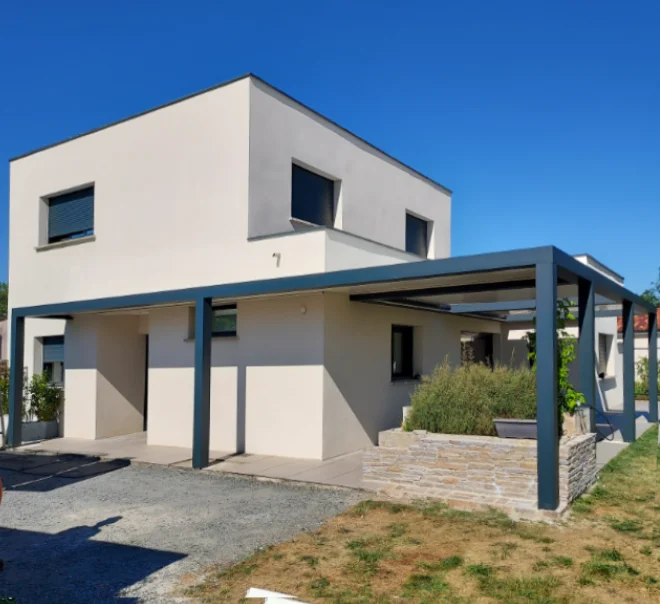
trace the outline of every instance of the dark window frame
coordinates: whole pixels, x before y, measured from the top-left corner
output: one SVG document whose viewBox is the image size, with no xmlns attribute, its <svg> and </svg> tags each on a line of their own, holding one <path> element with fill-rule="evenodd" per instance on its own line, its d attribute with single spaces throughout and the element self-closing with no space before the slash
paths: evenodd
<svg viewBox="0 0 660 604">
<path fill-rule="evenodd" d="M 391 330 L 391 380 L 394 381 L 415 379 L 414 366 L 414 327 L 405 325 L 394 325 L 393 323 Z M 395 333 L 401 334 L 402 348 L 402 367 L 395 371 Z"/>
<path fill-rule="evenodd" d="M 611 334 L 600 332 L 598 334 L 598 351 L 597 360 L 598 376 L 602 379 L 608 376 L 607 372 L 609 365 L 614 338 Z"/>
<path fill-rule="evenodd" d="M 292 163 L 291 180 L 291 219 L 314 225 L 333 228 L 336 217 L 336 191 L 337 181 L 296 163 Z M 318 198 L 310 200 L 310 195 L 318 193 Z M 320 204 L 317 208 L 315 204 Z"/>
<path fill-rule="evenodd" d="M 215 312 L 220 310 L 224 311 L 229 310 L 233 310 L 235 318 L 235 326 L 234 330 L 228 331 L 212 331 L 211 335 L 213 339 L 214 338 L 232 337 L 236 337 L 238 332 L 238 320 L 237 305 L 233 304 L 234 305 L 223 305 L 213 306 L 212 310 L 213 318 L 213 322 L 215 319 Z"/>
<path fill-rule="evenodd" d="M 95 184 L 90 184 L 79 188 L 60 193 L 49 195 L 43 198 L 46 206 L 46 243 L 51 244 L 74 240 L 94 235 L 95 201 Z M 55 206 L 75 203 L 86 197 L 91 197 L 91 210 L 88 211 L 91 215 L 91 226 L 53 235 L 51 232 L 53 226 L 51 214 Z"/>
<path fill-rule="evenodd" d="M 406 211 L 405 238 L 405 246 L 406 252 L 414 254 L 423 258 L 428 258 L 429 246 L 429 233 L 431 221 L 425 219 Z M 423 240 L 421 243 L 419 235 L 411 236 L 411 231 L 413 227 L 422 228 Z"/>
</svg>

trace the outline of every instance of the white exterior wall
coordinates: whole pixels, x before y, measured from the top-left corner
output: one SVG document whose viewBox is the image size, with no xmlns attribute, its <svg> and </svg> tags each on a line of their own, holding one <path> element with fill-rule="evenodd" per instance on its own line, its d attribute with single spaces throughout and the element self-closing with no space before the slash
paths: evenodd
<svg viewBox="0 0 660 604">
<path fill-rule="evenodd" d="M 323 296 L 316 294 L 239 302 L 237 338 L 214 338 L 212 344 L 210 446 L 213 451 L 234 452 L 243 440 L 246 452 L 306 458 L 322 458 Z M 194 341 L 188 339 L 188 307 L 177 307 L 151 311 L 150 318 L 148 427 L 148 444 L 192 447 L 194 358 Z"/>
<path fill-rule="evenodd" d="M 391 325 L 396 324 L 414 326 L 413 349 L 414 372 L 428 375 L 446 358 L 455 365 L 461 362 L 460 331 L 500 333 L 500 323 L 406 309 L 351 302 L 347 295 L 326 293 L 324 297 L 325 304 L 324 389 L 323 424 L 323 457 L 327 458 L 368 446 L 377 442 L 378 432 L 401 424 L 402 407 L 409 404 L 411 395 L 418 381 L 391 381 Z"/>
<path fill-rule="evenodd" d="M 409 211 L 433 223 L 432 236 L 429 243 L 429 258 L 442 258 L 450 256 L 450 195 L 441 187 L 431 183 L 356 137 L 335 126 L 257 80 L 251 82 L 250 131 L 249 236 L 254 237 L 295 230 L 291 223 L 291 181 L 292 161 L 341 183 L 334 227 L 405 251 L 405 213 Z"/>
<path fill-rule="evenodd" d="M 145 370 L 145 338 L 139 331 L 140 318 L 135 315 L 79 315 L 67 322 L 65 337 L 65 375 L 64 436 L 69 437 L 95 439 L 139 432 L 143 427 L 144 382 Z"/>
<path fill-rule="evenodd" d="M 43 355 L 41 338 L 49 336 L 64 336 L 66 321 L 61 319 L 26 319 L 25 324 L 24 357 L 24 365 L 27 371 L 28 378 L 35 373 L 41 373 L 43 366 Z M 9 329 L 7 329 L 7 337 L 9 337 Z"/>
</svg>

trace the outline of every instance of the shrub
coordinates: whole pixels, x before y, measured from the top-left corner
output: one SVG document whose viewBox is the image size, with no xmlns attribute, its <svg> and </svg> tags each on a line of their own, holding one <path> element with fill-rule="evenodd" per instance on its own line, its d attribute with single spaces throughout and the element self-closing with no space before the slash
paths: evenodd
<svg viewBox="0 0 660 604">
<path fill-rule="evenodd" d="M 512 368 L 497 365 L 494 369 L 482 364 L 467 364 L 460 367 L 452 367 L 446 359 L 441 365 L 437 366 L 431 376 L 425 376 L 411 397 L 412 407 L 405 425 L 406 430 L 426 430 L 430 432 L 473 435 L 495 435 L 494 418 L 521 419 L 536 419 L 536 374 L 529 368 Z"/>
<path fill-rule="evenodd" d="M 649 393 L 649 361 L 647 357 L 642 357 L 636 362 L 637 378 L 635 382 L 635 395 L 643 397 L 648 397 Z M 658 386 L 660 389 L 660 371 L 658 372 Z M 660 362 L 659 360 L 658 366 L 660 370 Z"/>
<path fill-rule="evenodd" d="M 40 421 L 48 421 L 58 419 L 61 402 L 61 390 L 57 387 L 51 384 L 45 374 L 34 374 L 28 384 L 27 389 L 27 414 Z"/>
</svg>

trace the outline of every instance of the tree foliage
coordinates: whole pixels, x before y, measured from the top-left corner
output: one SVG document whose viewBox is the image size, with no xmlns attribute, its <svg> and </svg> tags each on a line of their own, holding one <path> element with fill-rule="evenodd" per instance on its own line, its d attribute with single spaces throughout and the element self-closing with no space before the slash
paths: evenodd
<svg viewBox="0 0 660 604">
<path fill-rule="evenodd" d="M 657 307 L 660 307 L 660 267 L 658 270 L 658 275 L 656 280 L 650 284 L 649 288 L 648 288 L 641 293 L 641 297 L 647 301 L 653 304 Z"/>
<path fill-rule="evenodd" d="M 0 320 L 4 320 L 7 316 L 8 308 L 8 285 L 5 281 L 0 284 Z"/>
</svg>

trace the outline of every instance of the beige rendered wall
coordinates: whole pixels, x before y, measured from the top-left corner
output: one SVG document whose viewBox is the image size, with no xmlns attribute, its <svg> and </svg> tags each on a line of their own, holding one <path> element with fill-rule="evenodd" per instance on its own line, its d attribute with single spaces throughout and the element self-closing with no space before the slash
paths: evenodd
<svg viewBox="0 0 660 604">
<path fill-rule="evenodd" d="M 132 315 L 78 315 L 66 323 L 65 376 L 64 437 L 93 439 L 134 433 L 142 430 L 145 362 L 145 337 L 138 333 L 139 317 Z"/>
<path fill-rule="evenodd" d="M 143 428 L 144 389 L 146 345 L 145 336 L 139 333 L 139 316 L 135 315 L 102 316 L 97 323 L 97 372 L 96 417 L 96 439 L 140 432 Z"/>
<path fill-rule="evenodd" d="M 112 296 L 263 277 L 275 272 L 273 260 L 260 246 L 249 246 L 247 234 L 249 80 L 243 80 L 155 111 L 12 162 L 10 166 L 10 307 Z M 95 185 L 94 241 L 39 252 L 42 197 L 91 183 Z"/>
<path fill-rule="evenodd" d="M 447 358 L 454 364 L 460 363 L 460 333 L 464 331 L 499 333 L 499 323 L 350 301 L 347 295 L 325 293 L 325 353 L 323 423 L 323 457 L 327 458 L 377 443 L 378 432 L 401 424 L 402 407 L 407 405 L 417 381 L 391 381 L 391 328 L 393 324 L 414 326 L 414 371 L 423 374 L 430 374 L 436 365 Z"/>
<path fill-rule="evenodd" d="M 98 340 L 97 317 L 92 315 L 80 315 L 67 322 L 65 334 L 65 400 L 63 412 L 63 435 L 67 437 L 91 439 L 96 439 L 96 406 L 98 371 Z"/>
<path fill-rule="evenodd" d="M 443 188 L 431 183 L 382 153 L 258 81 L 252 81 L 250 89 L 250 139 L 249 236 L 254 237 L 295 230 L 291 222 L 291 167 L 292 161 L 332 179 L 341 181 L 334 227 L 400 249 L 405 249 L 405 215 L 408 211 L 433 222 L 429 251 L 429 258 L 441 258 L 450 256 L 450 194 Z"/>
<path fill-rule="evenodd" d="M 305 458 L 322 458 L 323 302 L 321 294 L 239 301 L 237 338 L 213 338 L 212 345 L 210 446 L 213 451 L 233 452 L 244 448 L 245 452 Z M 150 316 L 150 353 L 148 417 L 148 443 L 192 447 L 193 420 L 194 341 L 188 339 L 188 307 L 177 307 L 151 311 Z"/>
</svg>

